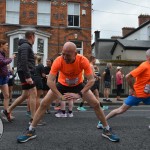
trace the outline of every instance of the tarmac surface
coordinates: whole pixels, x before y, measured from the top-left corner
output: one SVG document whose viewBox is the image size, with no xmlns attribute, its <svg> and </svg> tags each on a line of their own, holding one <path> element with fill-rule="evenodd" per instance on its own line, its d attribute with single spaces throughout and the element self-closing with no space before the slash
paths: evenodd
<svg viewBox="0 0 150 150">
<path fill-rule="evenodd" d="M 27 128 L 28 127 L 29 117 L 26 116 L 26 107 L 24 106 L 17 107 L 13 112 L 14 116 L 16 117 L 13 123 L 9 123 L 5 121 L 3 121 L 4 128 L 4 132 L 2 137 L 0 141 L 0 150 L 150 150 L 150 141 L 149 143 L 150 131 L 148 130 L 148 126 L 150 123 L 150 106 L 145 106 L 141 105 L 137 107 L 134 107 L 127 112 L 108 121 L 113 130 L 113 132 L 120 136 L 120 143 L 115 143 L 111 142 L 107 139 L 106 139 L 101 136 L 102 130 L 96 128 L 97 123 L 98 121 L 92 108 L 86 106 L 87 110 L 86 112 L 78 112 L 75 105 L 74 110 L 74 118 L 56 118 L 54 114 L 55 112 L 52 106 L 51 109 L 51 114 L 45 114 L 43 119 L 47 122 L 46 126 L 39 126 L 36 128 L 37 138 L 22 144 L 18 144 L 16 140 L 17 136 L 22 135 Z M 112 110 L 119 106 L 115 105 L 111 105 L 107 111 L 104 113 L 107 114 Z M 0 109 L 4 108 L 1 105 Z"/>
</svg>

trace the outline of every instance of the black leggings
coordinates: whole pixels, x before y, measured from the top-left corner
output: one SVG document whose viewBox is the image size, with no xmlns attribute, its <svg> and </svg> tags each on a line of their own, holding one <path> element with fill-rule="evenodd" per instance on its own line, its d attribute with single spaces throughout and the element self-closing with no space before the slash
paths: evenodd
<svg viewBox="0 0 150 150">
<path fill-rule="evenodd" d="M 122 85 L 123 84 L 119 84 L 118 86 L 117 84 L 117 96 L 120 96 L 121 95 Z"/>
</svg>

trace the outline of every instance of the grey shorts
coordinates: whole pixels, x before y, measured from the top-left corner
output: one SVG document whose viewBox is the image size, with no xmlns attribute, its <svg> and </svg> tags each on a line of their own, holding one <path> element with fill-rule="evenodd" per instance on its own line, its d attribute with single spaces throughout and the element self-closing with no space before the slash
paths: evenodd
<svg viewBox="0 0 150 150">
<path fill-rule="evenodd" d="M 111 88 L 111 82 L 107 81 L 104 81 L 104 88 Z"/>
</svg>

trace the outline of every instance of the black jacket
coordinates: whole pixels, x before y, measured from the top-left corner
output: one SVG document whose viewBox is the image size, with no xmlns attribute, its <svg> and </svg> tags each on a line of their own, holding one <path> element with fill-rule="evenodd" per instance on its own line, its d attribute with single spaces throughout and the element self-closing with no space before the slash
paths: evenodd
<svg viewBox="0 0 150 150">
<path fill-rule="evenodd" d="M 17 70 L 19 73 L 19 71 L 23 72 L 23 73 L 25 77 L 26 78 L 30 78 L 31 76 L 32 71 L 34 74 L 35 69 L 35 65 L 34 54 L 32 49 L 32 45 L 26 40 L 24 39 L 20 39 L 18 45 L 19 45 L 18 52 L 17 66 Z"/>
</svg>

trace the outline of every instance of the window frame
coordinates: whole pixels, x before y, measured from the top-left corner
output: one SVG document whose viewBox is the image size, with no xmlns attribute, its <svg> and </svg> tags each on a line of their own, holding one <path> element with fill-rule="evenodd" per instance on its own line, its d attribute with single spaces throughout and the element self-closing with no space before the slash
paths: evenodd
<svg viewBox="0 0 150 150">
<path fill-rule="evenodd" d="M 67 8 L 67 26 L 69 27 L 74 27 L 79 28 L 80 26 L 80 3 L 77 3 L 69 2 Z M 69 24 L 69 14 L 71 16 L 69 13 L 69 4 L 74 4 L 72 5 L 78 4 L 79 6 L 79 15 L 74 15 L 76 14 L 72 15 L 73 17 L 73 25 L 72 26 L 70 25 Z M 79 25 L 77 26 L 74 25 L 75 24 L 74 21 L 74 16 L 78 16 L 79 18 Z M 74 5 L 74 7 L 75 7 L 75 6 Z"/>
<path fill-rule="evenodd" d="M 51 1 L 44 0 L 41 0 L 37 1 L 37 25 L 40 26 L 50 26 L 51 24 Z M 40 2 L 45 3 L 43 2 L 48 2 L 50 7 L 49 8 L 49 12 L 43 12 L 45 11 L 41 12 L 43 11 L 39 12 L 39 7 L 42 5 L 39 4 Z M 48 23 L 44 24 L 40 22 L 44 22 L 42 21 L 38 21 L 40 20 L 39 15 L 48 15 L 49 17 Z M 42 16 L 42 18 L 43 18 L 43 17 Z"/>
<path fill-rule="evenodd" d="M 78 46 L 77 49 L 77 51 L 80 52 L 79 54 L 83 55 L 83 41 L 73 40 L 69 41 L 72 42 L 77 46 L 76 44 L 76 42 L 81 42 L 81 47 L 79 48 Z"/>
<path fill-rule="evenodd" d="M 13 7 L 12 9 L 11 7 L 9 11 L 9 6 L 8 2 L 14 2 L 11 0 L 6 0 L 6 15 L 5 20 L 6 24 L 19 24 L 20 20 L 20 0 L 14 0 L 16 4 L 17 1 L 19 7 L 17 11 L 16 6 L 14 10 L 13 11 Z M 12 17 L 13 16 L 15 15 L 12 15 L 12 13 L 15 13 L 16 14 L 15 18 L 17 15 L 17 19 L 15 19 L 14 18 L 13 23 L 9 18 L 10 13 Z"/>
</svg>

